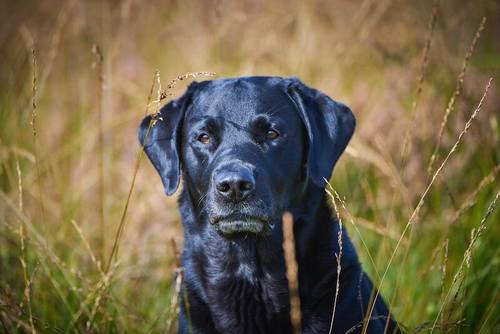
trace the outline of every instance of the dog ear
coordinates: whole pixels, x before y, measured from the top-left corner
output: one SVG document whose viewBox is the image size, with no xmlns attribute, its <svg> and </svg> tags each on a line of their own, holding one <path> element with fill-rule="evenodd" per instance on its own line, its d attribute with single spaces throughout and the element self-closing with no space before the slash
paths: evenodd
<svg viewBox="0 0 500 334">
<path fill-rule="evenodd" d="M 306 128 L 308 139 L 307 174 L 318 187 L 325 187 L 325 179 L 329 180 L 334 166 L 346 147 L 355 129 L 355 119 L 353 114 L 349 108 L 343 104 L 335 101 L 323 93 L 315 89 L 308 87 L 296 78 L 288 78 L 287 93 L 295 103 Z"/>
<path fill-rule="evenodd" d="M 138 138 L 141 146 L 144 145 L 144 151 L 153 165 L 160 175 L 164 187 L 165 193 L 169 196 L 173 194 L 178 188 L 180 181 L 180 148 L 182 127 L 185 111 L 190 103 L 193 92 L 197 86 L 197 82 L 193 82 L 189 86 L 186 92 L 180 97 L 171 101 L 161 108 L 158 114 L 154 116 L 150 115 L 146 116 L 141 123 L 138 133 Z"/>
</svg>

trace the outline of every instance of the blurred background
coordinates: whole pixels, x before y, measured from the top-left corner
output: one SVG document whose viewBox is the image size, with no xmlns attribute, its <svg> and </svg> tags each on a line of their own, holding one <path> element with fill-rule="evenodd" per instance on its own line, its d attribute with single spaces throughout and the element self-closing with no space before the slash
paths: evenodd
<svg viewBox="0 0 500 334">
<path fill-rule="evenodd" d="M 175 196 L 167 199 L 155 170 L 141 155 L 135 132 L 144 115 L 183 92 L 189 81 L 245 75 L 298 76 L 306 83 L 351 106 L 358 122 L 357 130 L 330 183 L 343 201 L 339 215 L 356 245 L 364 268 L 378 286 L 396 317 L 408 332 L 499 333 L 500 327 L 499 213 L 495 209 L 499 192 L 500 147 L 499 142 L 500 6 L 499 1 L 404 1 L 398 0 L 312 1 L 53 1 L 8 0 L 0 2 L 0 332 L 110 332 L 167 333 L 175 331 L 176 301 L 175 273 L 177 265 L 173 242 L 182 249 L 182 230 Z M 453 149 L 484 94 L 490 77 L 494 77 L 478 113 Z M 203 74 L 183 75 L 203 71 L 215 73 L 212 77 Z"/>
</svg>

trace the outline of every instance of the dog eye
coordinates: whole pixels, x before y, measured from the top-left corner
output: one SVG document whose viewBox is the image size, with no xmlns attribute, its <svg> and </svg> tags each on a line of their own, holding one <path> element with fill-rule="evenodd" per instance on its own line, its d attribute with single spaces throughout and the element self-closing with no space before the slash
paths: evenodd
<svg viewBox="0 0 500 334">
<path fill-rule="evenodd" d="M 273 140 L 277 139 L 280 135 L 278 131 L 274 129 L 269 129 L 266 134 L 267 138 L 271 140 Z"/>
<path fill-rule="evenodd" d="M 205 144 L 205 145 L 210 143 L 210 136 L 206 133 L 201 133 L 197 138 L 197 140 L 203 144 Z"/>
</svg>

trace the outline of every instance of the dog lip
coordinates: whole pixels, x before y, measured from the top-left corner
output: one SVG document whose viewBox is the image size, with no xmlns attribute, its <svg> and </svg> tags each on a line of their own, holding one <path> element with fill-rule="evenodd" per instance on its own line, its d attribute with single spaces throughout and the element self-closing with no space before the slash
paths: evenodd
<svg viewBox="0 0 500 334">
<path fill-rule="evenodd" d="M 258 234 L 262 233 L 265 229 L 265 225 L 263 222 L 256 220 L 237 220 L 235 221 L 223 221 L 219 222 L 217 226 L 220 231 L 224 234 L 229 235 L 237 233 L 254 233 Z"/>
<path fill-rule="evenodd" d="M 229 223 L 237 221 L 244 221 L 255 222 L 255 221 L 263 223 L 269 223 L 269 218 L 266 216 L 249 215 L 247 214 L 235 213 L 237 214 L 232 214 L 225 216 L 220 216 L 216 217 L 212 220 L 212 224 L 227 223 Z"/>
<path fill-rule="evenodd" d="M 220 232 L 225 235 L 231 235 L 240 233 L 244 233 L 267 234 L 274 229 L 275 225 L 273 222 L 271 222 L 268 216 L 252 215 L 245 214 L 239 213 L 233 213 L 228 215 L 215 217 L 211 222 L 215 225 Z"/>
</svg>

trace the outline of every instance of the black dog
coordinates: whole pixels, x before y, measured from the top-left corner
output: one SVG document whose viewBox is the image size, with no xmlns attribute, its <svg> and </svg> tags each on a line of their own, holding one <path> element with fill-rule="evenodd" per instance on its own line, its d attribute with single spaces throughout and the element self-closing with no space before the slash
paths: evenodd
<svg viewBox="0 0 500 334">
<path fill-rule="evenodd" d="M 245 77 L 192 83 L 184 95 L 163 107 L 149 131 L 151 116 L 146 117 L 140 126 L 139 139 L 145 146 L 146 153 L 160 175 L 167 195 L 172 195 L 178 187 L 182 173 L 184 185 L 179 202 L 184 228 L 184 249 L 182 261 L 185 272 L 183 287 L 187 300 L 182 303 L 179 325 L 179 333 L 291 333 L 289 297 L 282 243 L 281 217 L 285 210 L 293 213 L 302 319 L 302 332 L 307 333 L 328 333 L 331 323 L 337 275 L 336 255 L 339 251 L 337 233 L 339 227 L 328 206 L 324 188 L 336 162 L 347 145 L 355 128 L 355 120 L 349 108 L 306 86 L 296 78 L 263 77 Z M 333 326 L 333 333 L 360 332 L 374 293 L 372 284 L 363 272 L 352 244 L 344 232 L 341 262 L 340 289 Z M 368 333 L 391 333 L 397 329 L 382 299 L 377 298 L 368 325 Z"/>
</svg>

